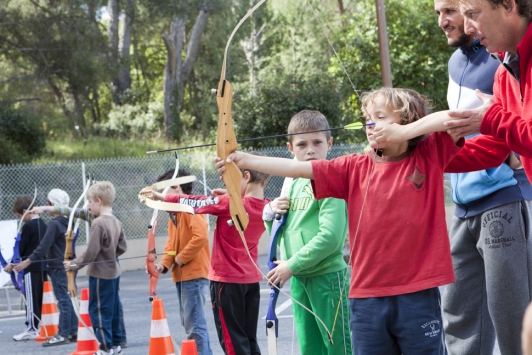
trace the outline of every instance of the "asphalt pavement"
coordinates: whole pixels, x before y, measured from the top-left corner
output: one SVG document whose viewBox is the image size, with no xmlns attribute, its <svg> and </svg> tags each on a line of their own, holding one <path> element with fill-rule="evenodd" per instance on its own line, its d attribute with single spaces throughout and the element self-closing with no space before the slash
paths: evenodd
<svg viewBox="0 0 532 355">
<path fill-rule="evenodd" d="M 148 279 L 144 270 L 123 272 L 120 282 L 121 296 L 123 304 L 128 346 L 121 354 L 128 355 L 148 355 L 149 346 L 152 308 L 147 296 L 148 292 Z M 76 343 L 44 348 L 41 344 L 34 341 L 15 342 L 11 337 L 24 330 L 25 314 L 23 310 L 19 310 L 20 304 L 19 292 L 10 288 L 9 293 L 13 309 L 12 314 L 8 313 L 7 301 L 3 289 L 0 293 L 0 354 L 18 355 L 37 354 L 62 355 L 70 354 L 76 350 Z M 300 355 L 298 343 L 293 324 L 293 315 L 291 301 L 287 296 L 281 293 L 278 300 L 276 310 L 279 322 L 278 355 Z M 171 335 L 178 345 L 186 338 L 180 322 L 179 313 L 179 305 L 175 285 L 168 274 L 160 276 L 157 288 L 158 293 L 163 302 Z M 263 354 L 268 354 L 267 341 L 264 317 L 267 311 L 269 295 L 269 290 L 264 279 L 261 283 L 261 297 L 258 330 L 259 345 Z M 207 323 L 213 355 L 224 354 L 219 343 L 209 302 L 206 306 Z M 79 277 L 77 281 L 78 289 L 88 287 L 88 277 Z M 264 274 L 267 270 L 266 263 L 267 255 L 261 255 L 258 260 Z M 501 355 L 497 345 L 493 355 Z M 283 288 L 289 294 L 289 282 Z M 175 354 L 180 354 L 179 348 Z"/>
<path fill-rule="evenodd" d="M 121 354 L 128 355 L 148 355 L 150 337 L 151 315 L 152 308 L 147 296 L 148 292 L 148 281 L 147 276 L 143 270 L 123 272 L 120 282 L 120 291 L 123 304 L 128 346 Z M 11 289 L 9 293 L 13 310 L 12 314 L 8 314 L 7 302 L 4 291 L 0 291 L 0 345 L 0 354 L 20 355 L 37 354 L 63 355 L 70 354 L 76 350 L 76 343 L 43 348 L 41 344 L 34 341 L 27 341 L 17 342 L 12 339 L 13 335 L 20 333 L 24 330 L 25 314 L 23 310 L 19 310 L 20 297 L 18 291 Z M 168 274 L 160 276 L 157 288 L 158 293 L 163 302 L 170 331 L 176 343 L 180 345 L 185 338 L 185 334 L 180 322 L 179 313 L 179 305 L 175 285 Z M 293 326 L 293 317 L 291 301 L 287 296 L 280 294 L 277 305 L 277 312 L 279 322 L 278 355 L 300 354 L 296 336 Z M 268 306 L 269 288 L 263 280 L 261 286 L 261 299 L 258 332 L 259 345 L 263 354 L 268 354 L 264 317 Z M 218 341 L 211 308 L 209 302 L 206 306 L 206 312 L 208 328 L 212 350 L 215 355 L 223 353 Z M 79 277 L 77 281 L 78 289 L 88 287 L 88 277 Z M 266 256 L 259 256 L 259 264 L 266 273 Z M 289 293 L 289 284 L 283 288 Z"/>
</svg>

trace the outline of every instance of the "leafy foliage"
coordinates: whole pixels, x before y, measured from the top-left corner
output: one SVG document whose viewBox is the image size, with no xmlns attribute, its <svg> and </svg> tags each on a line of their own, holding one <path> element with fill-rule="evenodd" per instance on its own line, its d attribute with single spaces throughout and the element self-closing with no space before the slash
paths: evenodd
<svg viewBox="0 0 532 355">
<path fill-rule="evenodd" d="M 257 96 L 251 96 L 237 103 L 234 116 L 238 137 L 253 137 L 266 136 L 285 133 L 292 116 L 303 109 L 317 110 L 324 114 L 327 118 L 331 127 L 342 126 L 352 122 L 350 118 L 344 117 L 340 108 L 341 98 L 334 82 L 324 77 L 317 76 L 309 79 L 284 78 L 267 83 L 262 86 Z M 242 143 L 246 147 L 260 148 L 286 143 L 286 138 L 281 139 L 265 140 Z M 333 133 L 337 141 L 352 140 L 347 132 L 337 133 Z"/>
<path fill-rule="evenodd" d="M 122 106 L 114 105 L 110 86 L 118 68 L 110 60 L 105 14 L 106 0 L 5 0 L 0 12 L 0 105 L 19 102 L 40 118 L 50 147 L 56 144 L 61 157 L 91 157 L 85 154 L 131 154 L 142 149 L 126 150 L 132 139 L 156 142 L 162 129 L 163 75 L 167 53 L 161 36 L 167 32 L 174 16 L 187 12 L 185 44 L 189 39 L 199 8 L 207 4 L 213 10 L 201 39 L 199 55 L 185 87 L 183 107 L 176 115 L 180 127 L 175 138 L 182 145 L 212 141 L 216 132 L 218 116 L 216 101 L 209 91 L 217 86 L 226 42 L 235 25 L 256 0 L 186 0 L 182 1 L 162 0 L 135 1 L 129 63 L 133 86 L 122 95 Z M 269 0 L 237 31 L 229 49 L 227 76 L 235 88 L 234 116 L 239 138 L 285 133 L 290 118 L 301 109 L 317 109 L 325 114 L 331 126 L 342 126 L 360 119 L 359 100 L 328 43 L 326 35 L 330 37 L 358 92 L 381 87 L 380 63 L 374 0 L 343 1 L 346 13 L 341 19 L 337 1 L 310 0 L 325 30 L 325 34 L 305 0 Z M 386 13 L 393 81 L 394 86 L 413 88 L 433 99 L 437 110 L 446 108 L 447 61 L 452 51 L 438 27 L 432 0 L 386 0 Z M 362 131 L 338 132 L 333 134 L 337 141 L 362 142 L 366 138 Z M 256 147 L 283 143 L 285 139 L 248 144 Z M 92 144 L 114 146 L 110 150 L 87 149 Z M 68 152 L 73 148 L 82 150 L 80 154 Z M 126 1 L 120 1 L 122 13 Z M 123 140 L 124 146 L 118 146 L 117 140 Z"/>
<path fill-rule="evenodd" d="M 416 90 L 432 99 L 436 110 L 447 109 L 446 92 L 448 79 L 447 68 L 447 62 L 453 50 L 447 44 L 446 40 L 437 24 L 437 19 L 434 14 L 432 1 L 422 0 L 388 0 L 386 8 L 387 24 L 393 82 L 394 87 L 410 88 Z M 340 55 L 357 89 L 364 90 L 376 89 L 382 86 L 381 80 L 378 36 L 374 0 L 363 0 L 356 3 L 356 7 L 348 19 L 349 23 L 339 34 L 337 38 L 337 47 L 341 48 Z M 338 79 L 344 81 L 344 91 L 352 90 L 348 86 L 342 70 L 336 58 L 332 58 L 333 63 L 331 70 Z M 350 105 L 356 105 L 357 98 L 352 96 Z"/>
<path fill-rule="evenodd" d="M 0 107 L 0 164 L 8 164 L 29 162 L 36 157 L 40 156 L 44 152 L 45 144 L 45 133 L 37 118 L 27 111 Z"/>
</svg>

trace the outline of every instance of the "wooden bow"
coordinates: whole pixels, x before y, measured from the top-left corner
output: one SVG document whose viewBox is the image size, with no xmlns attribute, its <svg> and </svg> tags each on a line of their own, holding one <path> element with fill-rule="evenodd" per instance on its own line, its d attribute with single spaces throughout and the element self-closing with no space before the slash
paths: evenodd
<svg viewBox="0 0 532 355">
<path fill-rule="evenodd" d="M 229 46 L 234 35 L 243 22 L 259 7 L 267 0 L 260 0 L 238 23 L 231 33 L 225 49 L 220 80 L 218 88 L 211 91 L 217 96 L 217 101 L 219 112 L 219 117 L 216 148 L 218 157 L 226 162 L 229 155 L 238 149 L 238 147 L 232 119 L 232 112 L 231 108 L 232 104 L 233 90 L 232 85 L 225 79 L 226 71 L 226 61 Z M 244 234 L 244 232 L 249 222 L 249 220 L 243 204 L 240 188 L 242 176 L 240 169 L 233 162 L 229 164 L 225 163 L 225 170 L 222 174 L 222 178 L 226 187 L 230 202 L 230 212 L 233 224 L 238 231 L 248 256 L 255 267 L 265 279 L 268 279 L 256 264 L 251 255 Z M 271 287 L 284 294 L 313 315 L 320 324 L 322 324 L 328 334 L 330 342 L 332 343 L 331 334 L 324 322 L 314 312 L 282 290 L 276 284 Z M 277 354 L 276 341 L 275 346 L 269 349 L 269 354 L 273 355 Z"/>
<path fill-rule="evenodd" d="M 86 185 L 82 193 L 72 208 L 69 218 L 68 226 L 65 235 L 66 244 L 65 248 L 64 261 L 71 261 L 76 258 L 75 249 L 75 244 L 77 239 L 78 233 L 73 230 L 73 226 L 74 218 L 76 211 L 79 205 L 85 196 L 87 192 L 91 185 L 91 179 L 90 176 L 87 180 Z M 68 270 L 67 275 L 68 287 L 67 287 L 69 295 L 73 304 L 75 304 L 73 300 L 77 297 L 77 288 L 75 279 L 76 277 L 77 271 L 73 270 Z"/>
</svg>

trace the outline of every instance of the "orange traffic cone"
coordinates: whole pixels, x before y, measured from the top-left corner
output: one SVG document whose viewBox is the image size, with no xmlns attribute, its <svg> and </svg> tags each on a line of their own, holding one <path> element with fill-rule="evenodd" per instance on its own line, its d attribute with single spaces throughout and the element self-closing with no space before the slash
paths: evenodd
<svg viewBox="0 0 532 355">
<path fill-rule="evenodd" d="M 89 294 L 89 288 L 85 288 L 81 290 L 80 312 L 80 316 L 83 321 L 85 325 L 81 322 L 81 319 L 78 323 L 78 328 L 77 347 L 75 351 L 69 355 L 92 355 L 98 351 L 99 347 L 98 342 L 92 330 L 92 326 L 88 312 Z"/>
<path fill-rule="evenodd" d="M 174 347 L 173 347 L 169 329 L 163 305 L 162 300 L 155 298 L 152 302 L 152 318 L 150 336 L 149 355 L 175 355 Z"/>
<path fill-rule="evenodd" d="M 51 283 L 45 280 L 44 285 L 43 300 L 41 316 L 40 331 L 40 335 L 36 338 L 36 342 L 42 342 L 47 340 L 54 336 L 58 331 L 59 314 L 57 309 L 56 300 L 55 296 L 54 296 Z"/>
<path fill-rule="evenodd" d="M 198 355 L 198 353 L 196 345 L 195 340 L 183 340 L 182 342 L 181 351 L 181 355 Z"/>
</svg>

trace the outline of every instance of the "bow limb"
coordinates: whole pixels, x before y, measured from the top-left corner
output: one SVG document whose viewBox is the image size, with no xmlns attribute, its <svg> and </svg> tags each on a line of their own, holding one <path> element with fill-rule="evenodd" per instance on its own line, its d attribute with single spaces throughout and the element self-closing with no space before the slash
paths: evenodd
<svg viewBox="0 0 532 355">
<path fill-rule="evenodd" d="M 266 318 L 266 330 L 268 341 L 268 347 L 269 355 L 277 355 L 278 321 L 275 309 L 279 293 L 280 284 L 276 285 L 271 285 L 269 303 Z M 272 224 L 272 228 L 270 234 L 270 243 L 268 257 L 268 267 L 271 272 L 277 265 L 273 262 L 277 261 L 277 246 L 279 234 L 286 222 L 288 211 L 283 215 L 276 214 Z M 293 179 L 291 178 L 285 178 L 282 187 L 280 197 L 285 197 L 289 196 L 290 189 Z"/>
<path fill-rule="evenodd" d="M 91 185 L 91 179 L 89 178 L 86 183 L 85 188 L 80 196 L 72 208 L 70 215 L 66 233 L 65 234 L 65 238 L 66 242 L 64 258 L 65 261 L 71 261 L 76 258 L 75 249 L 75 245 L 78 233 L 76 233 L 73 229 L 74 216 L 79 205 L 83 199 Z M 73 299 L 77 297 L 77 288 L 75 280 L 76 276 L 76 271 L 72 270 L 67 270 L 67 277 L 68 285 L 67 287 L 69 295 L 74 305 Z"/>
</svg>

